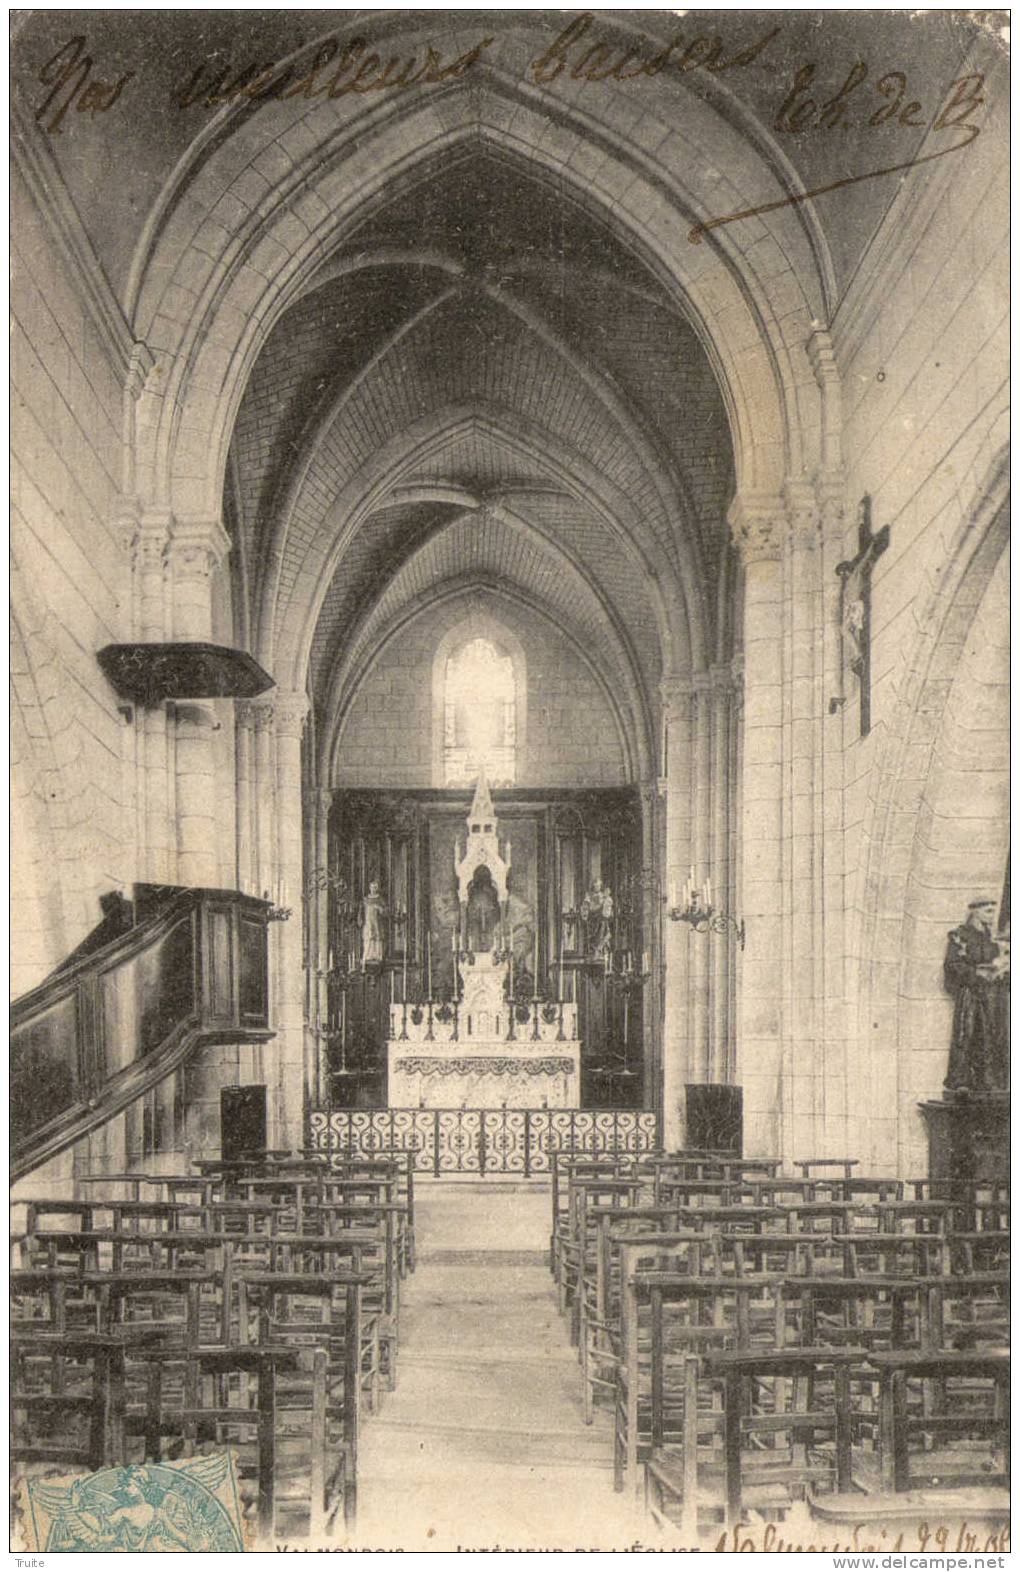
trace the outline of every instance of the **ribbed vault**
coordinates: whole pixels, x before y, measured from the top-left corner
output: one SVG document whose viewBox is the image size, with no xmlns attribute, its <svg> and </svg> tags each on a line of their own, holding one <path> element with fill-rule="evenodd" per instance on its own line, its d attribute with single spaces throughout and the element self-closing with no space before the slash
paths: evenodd
<svg viewBox="0 0 1020 1572">
<path fill-rule="evenodd" d="M 503 503 L 461 513 L 438 528 L 390 575 L 370 610 L 351 630 L 336 658 L 322 667 L 328 680 L 320 700 L 327 751 L 359 682 L 386 641 L 410 617 L 449 591 L 476 590 L 506 594 L 542 612 L 573 644 L 622 702 L 623 729 L 631 759 L 649 759 L 649 719 L 645 697 L 647 688 L 626 623 L 580 561 L 551 534 L 543 534 Z"/>
</svg>

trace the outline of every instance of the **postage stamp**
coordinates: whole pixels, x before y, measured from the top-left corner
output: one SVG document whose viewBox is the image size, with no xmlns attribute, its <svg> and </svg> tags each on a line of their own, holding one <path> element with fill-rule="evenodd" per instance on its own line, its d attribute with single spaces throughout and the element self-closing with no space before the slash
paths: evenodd
<svg viewBox="0 0 1020 1572">
<path fill-rule="evenodd" d="M 173 1462 L 148 1463 L 106 1468 L 89 1475 L 60 1479 L 34 1479 L 27 1482 L 28 1505 L 25 1526 L 33 1550 L 49 1552 L 241 1552 L 245 1548 L 236 1478 L 230 1453 L 220 1453 Z"/>
</svg>

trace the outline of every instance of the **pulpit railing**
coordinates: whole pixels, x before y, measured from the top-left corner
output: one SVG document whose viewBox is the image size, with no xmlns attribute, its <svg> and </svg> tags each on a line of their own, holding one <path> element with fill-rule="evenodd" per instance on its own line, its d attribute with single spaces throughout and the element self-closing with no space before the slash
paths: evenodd
<svg viewBox="0 0 1020 1572">
<path fill-rule="evenodd" d="M 10 1179 L 24 1176 L 118 1114 L 174 1072 L 205 1044 L 266 1041 L 275 1035 L 269 1026 L 268 903 L 232 890 L 135 885 L 130 926 L 110 937 L 105 924 L 37 988 L 12 1003 L 10 1022 Z"/>
<path fill-rule="evenodd" d="M 394 1108 L 371 1110 L 320 1110 L 310 1114 L 310 1145 L 321 1152 L 367 1155 L 380 1150 L 400 1150 L 414 1153 L 414 1172 L 439 1178 L 456 1175 L 536 1178 L 551 1174 L 553 1153 L 569 1151 L 594 1156 L 629 1153 L 638 1154 L 655 1150 L 659 1143 L 657 1114 L 643 1110 Z"/>
</svg>

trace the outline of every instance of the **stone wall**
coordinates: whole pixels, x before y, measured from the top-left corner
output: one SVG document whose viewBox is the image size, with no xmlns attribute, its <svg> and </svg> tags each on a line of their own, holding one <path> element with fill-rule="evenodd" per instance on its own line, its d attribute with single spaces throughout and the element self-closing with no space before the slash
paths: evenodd
<svg viewBox="0 0 1020 1572">
<path fill-rule="evenodd" d="M 858 1002 L 847 1066 L 846 1146 L 880 1167 L 906 1162 L 913 1173 L 925 1166 L 917 1098 L 937 1091 L 948 1046 L 947 1005 L 939 974 L 946 930 L 959 920 L 976 885 L 1000 884 L 1005 860 L 1005 801 L 968 829 L 966 803 L 1002 796 L 1001 736 L 1005 718 L 1001 642 L 1007 626 L 1002 598 L 972 621 L 1006 534 L 1000 512 L 1008 483 L 998 475 L 1008 434 L 1008 211 L 1005 196 L 1005 81 L 994 71 L 986 82 L 987 117 L 982 134 L 966 151 L 966 179 L 950 158 L 902 186 L 832 327 L 842 386 L 848 508 L 847 556 L 854 552 L 852 508 L 863 493 L 872 496 L 874 529 L 891 526 L 890 545 L 875 568 L 872 596 L 872 732 L 859 739 L 853 702 L 844 711 L 844 832 L 848 997 Z M 970 694 L 977 708 L 966 724 L 978 727 L 967 753 L 966 780 L 939 764 L 961 712 L 956 700 L 947 708 L 948 691 Z M 968 666 L 971 636 L 978 640 L 981 677 Z M 957 821 L 951 832 L 931 814 Z"/>
<path fill-rule="evenodd" d="M 475 593 L 418 615 L 390 640 L 363 679 L 339 737 L 334 785 L 423 787 L 444 784 L 434 777 L 434 725 L 441 725 L 441 716 L 434 715 L 433 670 L 437 646 L 455 629 L 464 626 L 466 637 L 506 628 L 523 648 L 526 663 L 527 709 L 524 746 L 518 748 L 518 786 L 618 785 L 629 779 L 620 734 L 605 689 L 587 663 L 546 620 L 520 606 Z"/>
<path fill-rule="evenodd" d="M 98 895 L 133 878 L 134 781 L 125 754 L 125 723 L 94 657 L 99 648 L 124 636 L 130 615 L 130 576 L 114 523 L 121 479 L 121 409 L 124 372 L 117 345 L 99 330 L 95 313 L 16 172 L 11 193 L 19 219 L 12 239 L 11 352 L 11 528 L 13 623 L 12 659 L 15 765 L 12 833 L 18 888 L 16 919 L 19 938 L 12 959 L 12 990 L 16 996 L 35 984 L 99 920 Z"/>
</svg>

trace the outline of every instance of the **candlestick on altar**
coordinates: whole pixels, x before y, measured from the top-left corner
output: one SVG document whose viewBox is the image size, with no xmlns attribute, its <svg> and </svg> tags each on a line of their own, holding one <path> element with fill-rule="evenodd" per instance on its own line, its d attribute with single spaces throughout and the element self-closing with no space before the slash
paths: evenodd
<svg viewBox="0 0 1020 1572">
<path fill-rule="evenodd" d="M 564 958 L 565 926 L 561 912 L 560 923 L 559 970 L 559 996 L 561 1003 L 564 997 Z"/>
<path fill-rule="evenodd" d="M 405 930 L 404 938 L 404 942 L 402 972 L 402 999 L 406 1007 L 407 997 L 407 973 L 408 959 L 407 954 L 408 936 Z"/>
<path fill-rule="evenodd" d="M 538 914 L 536 908 L 535 917 L 535 932 L 533 972 L 535 993 L 538 994 L 539 971 L 539 939 Z"/>
<path fill-rule="evenodd" d="M 391 1004 L 396 1003 L 396 975 L 395 970 L 391 968 L 390 974 L 391 980 Z"/>
<path fill-rule="evenodd" d="M 426 934 L 427 990 L 427 999 L 432 1000 L 432 974 L 431 951 L 431 932 Z"/>
</svg>

